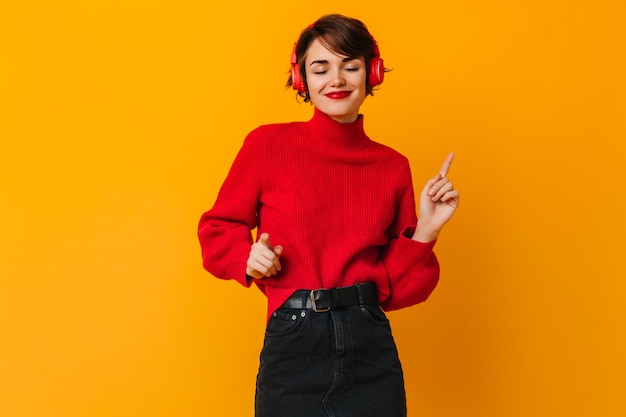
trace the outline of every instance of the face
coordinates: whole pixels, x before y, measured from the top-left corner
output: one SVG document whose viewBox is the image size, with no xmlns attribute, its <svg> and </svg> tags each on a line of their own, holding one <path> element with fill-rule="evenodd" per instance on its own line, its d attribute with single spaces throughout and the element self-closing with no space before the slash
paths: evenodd
<svg viewBox="0 0 626 417">
<path fill-rule="evenodd" d="M 355 122 L 358 116 L 360 107 L 366 96 L 366 66 L 363 58 L 349 58 L 335 54 L 322 45 L 318 40 L 314 40 L 309 46 L 305 60 L 307 85 L 310 98 L 315 107 L 337 121 L 344 123 Z"/>
</svg>

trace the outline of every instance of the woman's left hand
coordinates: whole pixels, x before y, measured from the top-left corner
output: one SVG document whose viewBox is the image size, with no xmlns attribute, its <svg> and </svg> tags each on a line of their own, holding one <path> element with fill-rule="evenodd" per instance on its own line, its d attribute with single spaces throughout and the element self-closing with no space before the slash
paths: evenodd
<svg viewBox="0 0 626 417">
<path fill-rule="evenodd" d="M 435 240 L 443 227 L 450 219 L 456 210 L 459 204 L 459 192 L 454 189 L 453 185 L 449 180 L 447 176 L 449 169 L 454 158 L 454 153 L 450 153 L 444 162 L 440 171 L 436 176 L 428 181 L 425 186 L 420 195 L 419 213 L 419 219 L 417 227 L 412 239 L 424 242 L 429 242 Z"/>
</svg>

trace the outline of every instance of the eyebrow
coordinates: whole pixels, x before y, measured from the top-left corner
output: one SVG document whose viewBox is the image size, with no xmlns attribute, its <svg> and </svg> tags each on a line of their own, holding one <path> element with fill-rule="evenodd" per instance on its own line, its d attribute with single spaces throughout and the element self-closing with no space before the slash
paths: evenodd
<svg viewBox="0 0 626 417">
<path fill-rule="evenodd" d="M 327 60 L 315 60 L 310 63 L 310 67 L 311 66 L 315 64 L 322 64 L 324 65 L 329 63 L 329 61 Z M 360 59 L 357 57 L 347 57 L 343 59 L 342 62 L 347 62 Z"/>
</svg>

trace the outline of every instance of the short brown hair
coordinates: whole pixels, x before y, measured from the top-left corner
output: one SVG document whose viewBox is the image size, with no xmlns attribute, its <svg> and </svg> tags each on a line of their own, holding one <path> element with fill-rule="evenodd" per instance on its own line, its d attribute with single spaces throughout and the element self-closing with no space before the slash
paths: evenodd
<svg viewBox="0 0 626 417">
<path fill-rule="evenodd" d="M 306 86 L 306 70 L 304 64 L 309 46 L 314 40 L 318 40 L 322 45 L 334 53 L 351 58 L 364 58 L 366 69 L 366 93 L 373 96 L 373 88 L 369 83 L 370 61 L 376 54 L 377 49 L 375 40 L 366 27 L 360 20 L 337 14 L 330 14 L 322 17 L 301 32 L 297 42 L 295 52 L 301 78 Z M 307 103 L 310 98 L 308 91 L 297 93 Z M 291 74 L 286 84 L 287 88 L 292 87 L 293 82 Z"/>
</svg>

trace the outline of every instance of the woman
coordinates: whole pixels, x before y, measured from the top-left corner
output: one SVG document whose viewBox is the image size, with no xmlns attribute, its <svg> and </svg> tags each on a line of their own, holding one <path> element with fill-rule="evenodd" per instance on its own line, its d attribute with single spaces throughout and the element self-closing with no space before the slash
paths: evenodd
<svg viewBox="0 0 626 417">
<path fill-rule="evenodd" d="M 437 237 L 458 206 L 459 195 L 446 176 L 454 155 L 448 156 L 439 174 L 427 182 L 420 196 L 418 224 L 409 161 L 392 149 L 369 139 L 363 129 L 363 117 L 358 112 L 363 102 L 383 80 L 385 70 L 375 41 L 361 21 L 334 14 L 321 18 L 302 32 L 292 53 L 292 73 L 288 83 L 315 109 L 310 121 L 261 126 L 249 134 L 235 160 L 212 209 L 203 215 L 198 228 L 205 268 L 218 278 L 235 280 L 247 287 L 254 284 L 268 297 L 268 321 L 257 380 L 256 417 L 377 416 L 391 417 L 407 415 L 402 372 L 389 324 L 383 311 L 402 308 L 424 301 L 436 286 L 440 270 L 433 249 Z M 256 228 L 259 239 L 253 244 L 251 230 Z"/>
</svg>

